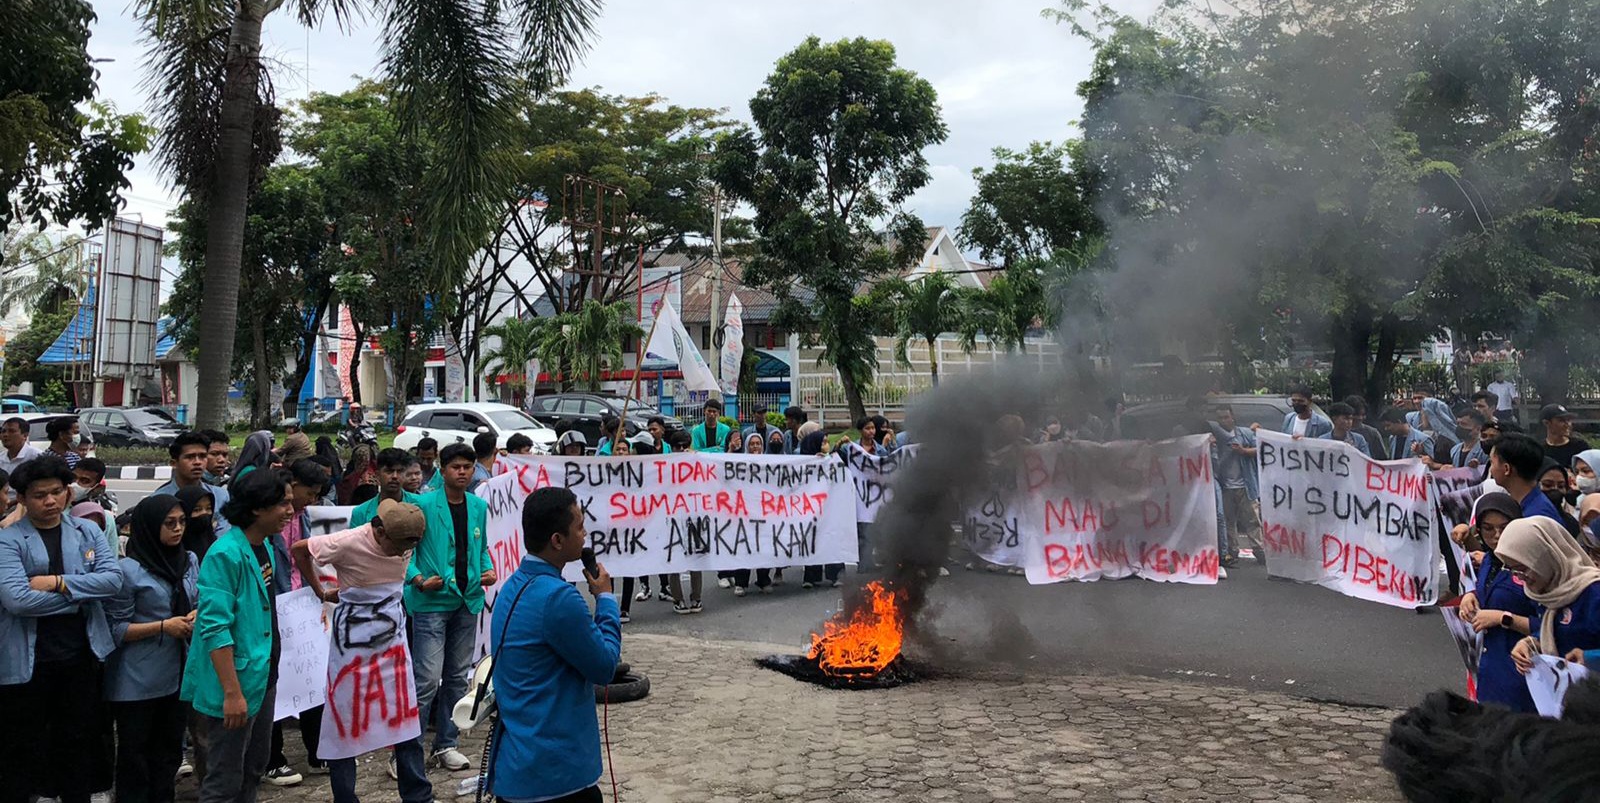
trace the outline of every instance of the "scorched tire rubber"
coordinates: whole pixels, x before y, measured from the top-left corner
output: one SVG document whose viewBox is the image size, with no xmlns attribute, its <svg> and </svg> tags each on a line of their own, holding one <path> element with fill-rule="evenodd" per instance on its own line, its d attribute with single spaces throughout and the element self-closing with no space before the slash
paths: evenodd
<svg viewBox="0 0 1600 803">
<path fill-rule="evenodd" d="M 595 685 L 595 698 L 597 703 L 614 704 L 640 700 L 647 696 L 650 690 L 650 682 L 648 678 L 642 675 L 631 672 L 611 684 L 603 686 Z"/>
</svg>

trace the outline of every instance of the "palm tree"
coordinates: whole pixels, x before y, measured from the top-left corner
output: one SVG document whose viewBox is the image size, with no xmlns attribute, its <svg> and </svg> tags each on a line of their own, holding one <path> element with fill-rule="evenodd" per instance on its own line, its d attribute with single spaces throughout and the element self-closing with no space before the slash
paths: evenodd
<svg viewBox="0 0 1600 803">
<path fill-rule="evenodd" d="M 959 332 L 967 327 L 968 311 L 968 295 L 955 282 L 951 275 L 943 272 L 932 272 L 912 282 L 897 279 L 884 283 L 896 338 L 896 360 L 905 365 L 910 365 L 907 349 L 910 341 L 920 339 L 928 345 L 931 382 L 937 386 L 939 379 L 939 369 L 937 353 L 937 338 L 947 332 Z M 970 351 L 970 347 L 963 341 L 963 347 Z"/>
<path fill-rule="evenodd" d="M 586 48 L 601 0 L 376 0 L 368 5 L 381 19 L 383 66 L 410 131 L 427 133 L 445 157 L 431 172 L 434 182 L 420 226 L 431 240 L 443 270 L 460 270 L 482 241 L 503 190 L 509 186 L 506 160 L 493 157 L 515 117 L 512 100 L 519 91 L 543 91 L 560 82 Z M 264 18 L 287 4 L 303 24 L 316 25 L 329 15 L 342 27 L 364 6 L 354 0 L 136 0 L 135 11 L 151 44 L 151 101 L 161 129 L 159 145 L 166 170 L 188 194 L 206 203 L 205 297 L 199 323 L 197 427 L 222 426 L 235 332 L 244 229 L 255 151 L 272 146 L 273 111 L 261 56 L 261 34 Z"/>
<path fill-rule="evenodd" d="M 88 288 L 88 274 L 83 268 L 84 238 L 74 235 L 53 239 L 40 230 L 29 230 L 19 224 L 8 227 L 0 235 L 0 295 L 0 317 L 7 316 L 17 307 L 33 310 L 58 311 L 67 303 L 74 303 L 83 298 Z"/>
<path fill-rule="evenodd" d="M 540 329 L 534 321 L 520 318 L 508 318 L 499 324 L 484 328 L 483 335 L 498 338 L 498 345 L 484 355 L 482 365 L 486 372 L 524 378 L 511 380 L 512 392 L 525 395 L 528 388 L 538 378 L 526 375 L 529 363 L 539 357 Z"/>
<path fill-rule="evenodd" d="M 559 376 L 564 387 L 582 381 L 589 390 L 599 388 L 602 375 L 607 366 L 620 366 L 623 358 L 623 341 L 629 337 L 642 337 L 644 332 L 633 319 L 634 309 L 628 301 L 621 301 L 608 305 L 589 299 L 576 311 L 537 320 L 538 357 L 547 370 Z"/>
</svg>

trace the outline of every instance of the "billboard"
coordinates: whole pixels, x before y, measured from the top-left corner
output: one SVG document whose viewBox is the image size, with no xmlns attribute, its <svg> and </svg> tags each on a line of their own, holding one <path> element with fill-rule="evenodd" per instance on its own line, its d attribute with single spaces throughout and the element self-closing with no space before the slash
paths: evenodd
<svg viewBox="0 0 1600 803">
<path fill-rule="evenodd" d="M 116 217 L 107 225 L 104 235 L 104 245 L 96 282 L 97 291 L 93 345 L 93 375 L 97 378 L 133 378 L 152 380 L 156 378 L 155 356 L 157 339 L 163 230 L 158 227 Z"/>
</svg>

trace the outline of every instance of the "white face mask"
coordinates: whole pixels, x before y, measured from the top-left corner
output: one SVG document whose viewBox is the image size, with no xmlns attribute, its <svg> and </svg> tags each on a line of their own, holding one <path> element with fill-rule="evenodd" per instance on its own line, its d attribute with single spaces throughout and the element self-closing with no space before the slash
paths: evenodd
<svg viewBox="0 0 1600 803">
<path fill-rule="evenodd" d="M 1576 482 L 1577 490 L 1583 493 L 1592 493 L 1600 490 L 1600 476 L 1595 476 L 1591 477 L 1577 477 Z"/>
<path fill-rule="evenodd" d="M 82 437 L 81 433 L 75 433 L 70 436 L 69 443 L 72 448 L 76 449 L 82 443 Z"/>
<path fill-rule="evenodd" d="M 89 494 L 91 489 L 76 483 L 71 486 L 72 499 L 74 503 L 84 500 Z"/>
</svg>

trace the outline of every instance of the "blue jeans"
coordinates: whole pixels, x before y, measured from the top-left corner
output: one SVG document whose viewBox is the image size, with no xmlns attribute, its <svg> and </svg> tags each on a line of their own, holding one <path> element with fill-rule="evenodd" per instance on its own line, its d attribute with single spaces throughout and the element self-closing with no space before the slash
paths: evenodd
<svg viewBox="0 0 1600 803">
<path fill-rule="evenodd" d="M 424 716 L 436 698 L 434 753 L 458 746 L 459 730 L 450 717 L 454 704 L 466 694 L 476 634 L 476 617 L 463 605 L 451 612 L 419 612 L 411 614 L 412 640 L 411 646 L 418 705 Z"/>
<path fill-rule="evenodd" d="M 434 799 L 432 786 L 426 775 L 425 759 L 419 738 L 396 744 L 393 748 L 399 777 L 398 786 L 401 802 L 406 803 L 428 803 Z M 360 803 L 356 792 L 356 758 L 328 760 L 328 765 L 334 803 Z"/>
</svg>

